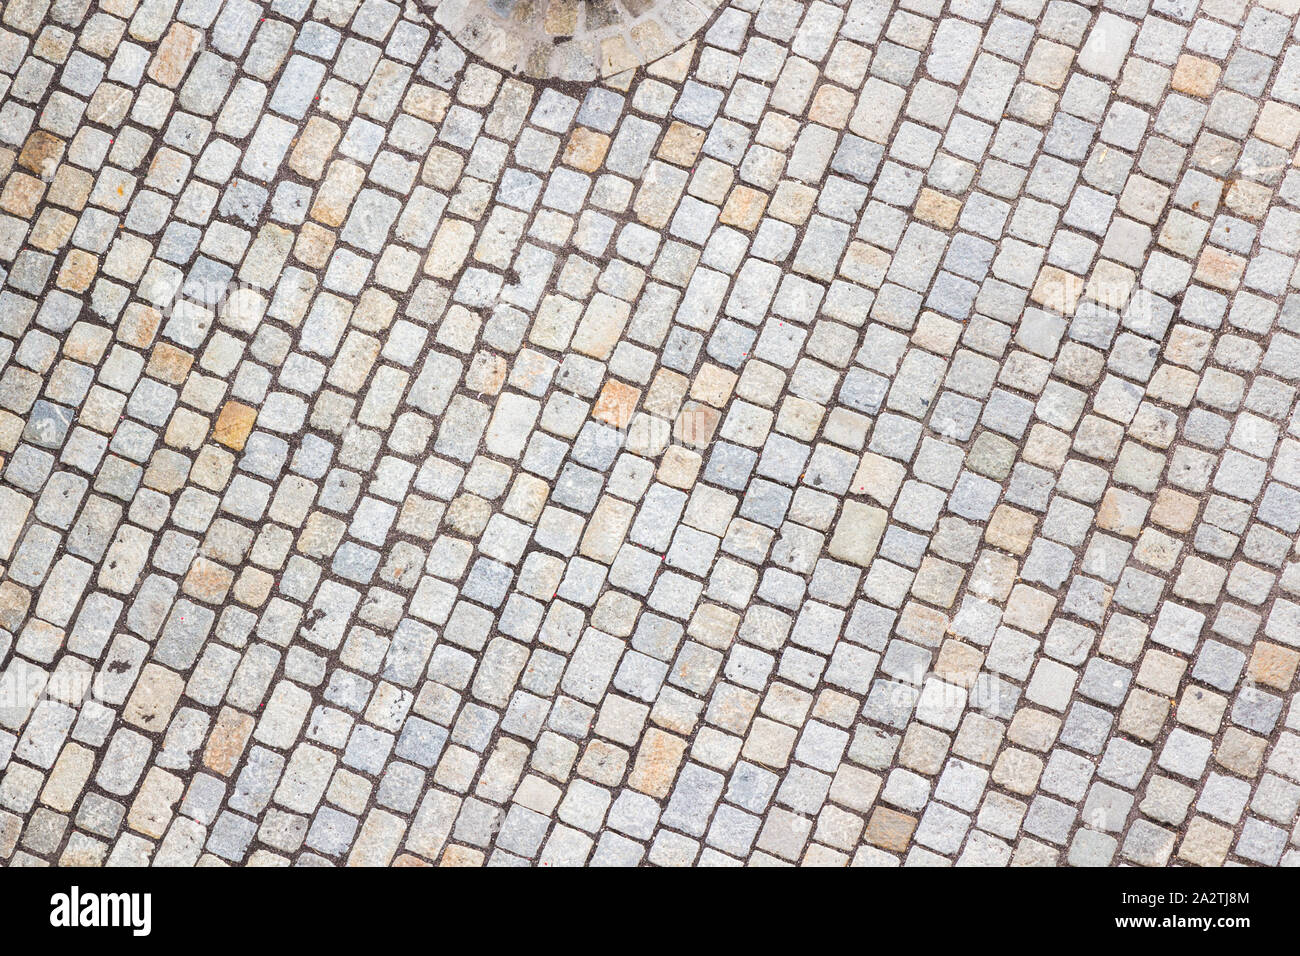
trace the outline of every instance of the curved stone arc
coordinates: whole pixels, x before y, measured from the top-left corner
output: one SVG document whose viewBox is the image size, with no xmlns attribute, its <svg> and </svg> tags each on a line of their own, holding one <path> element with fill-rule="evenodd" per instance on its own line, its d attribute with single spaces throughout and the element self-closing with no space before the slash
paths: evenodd
<svg viewBox="0 0 1300 956">
<path fill-rule="evenodd" d="M 460 47 L 498 68 L 534 79 L 592 83 L 654 62 L 678 50 L 706 27 L 722 5 L 722 0 L 416 0 L 418 4 Z"/>
</svg>

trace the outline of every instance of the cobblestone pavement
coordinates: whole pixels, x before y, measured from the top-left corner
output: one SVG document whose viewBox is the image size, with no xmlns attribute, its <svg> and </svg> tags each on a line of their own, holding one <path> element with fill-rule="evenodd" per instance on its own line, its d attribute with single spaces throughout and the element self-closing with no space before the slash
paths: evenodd
<svg viewBox="0 0 1300 956">
<path fill-rule="evenodd" d="M 364 0 L 6 0 L 0 21 L 0 858 L 12 864 L 1286 864 L 1300 861 L 1300 715 L 1291 698 L 1300 652 L 1300 168 L 1300 0 L 840 0 L 729 0 L 681 50 L 644 68 L 581 84 L 510 74 L 469 56 L 435 25 L 429 5 Z"/>
</svg>

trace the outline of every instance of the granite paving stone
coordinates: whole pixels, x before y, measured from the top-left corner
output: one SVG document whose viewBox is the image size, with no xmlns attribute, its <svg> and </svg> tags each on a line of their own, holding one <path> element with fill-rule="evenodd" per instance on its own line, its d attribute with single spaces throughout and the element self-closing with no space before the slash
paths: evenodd
<svg viewBox="0 0 1300 956">
<path fill-rule="evenodd" d="M 1293 695 L 1300 656 L 1300 6 L 1293 0 L 928 3 L 923 0 L 710 0 L 624 4 L 466 0 L 8 3 L 0 14 L 0 860 L 9 865 L 847 865 L 1276 866 L 1300 861 L 1300 722 Z"/>
</svg>

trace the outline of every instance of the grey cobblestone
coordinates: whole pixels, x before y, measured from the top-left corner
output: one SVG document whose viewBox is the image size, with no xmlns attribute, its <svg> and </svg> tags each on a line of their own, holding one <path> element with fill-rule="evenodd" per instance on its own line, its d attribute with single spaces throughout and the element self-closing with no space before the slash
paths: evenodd
<svg viewBox="0 0 1300 956">
<path fill-rule="evenodd" d="M 1300 766 L 1291 695 L 1300 660 L 1298 340 L 1300 333 L 1300 65 L 1293 3 L 937 5 L 755 0 L 617 8 L 617 24 L 572 0 L 536 4 L 101 0 L 91 5 L 9 4 L 0 29 L 0 861 L 100 865 L 1221 865 L 1293 863 Z"/>
</svg>

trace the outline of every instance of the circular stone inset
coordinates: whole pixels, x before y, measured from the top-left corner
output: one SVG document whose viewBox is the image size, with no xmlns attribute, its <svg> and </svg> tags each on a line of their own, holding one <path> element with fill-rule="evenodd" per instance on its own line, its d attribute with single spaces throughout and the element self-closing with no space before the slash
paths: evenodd
<svg viewBox="0 0 1300 956">
<path fill-rule="evenodd" d="M 722 0 L 421 0 L 432 11 L 434 20 L 467 50 L 502 69 L 540 79 L 592 81 L 659 60 L 684 44 L 707 24 Z"/>
</svg>

